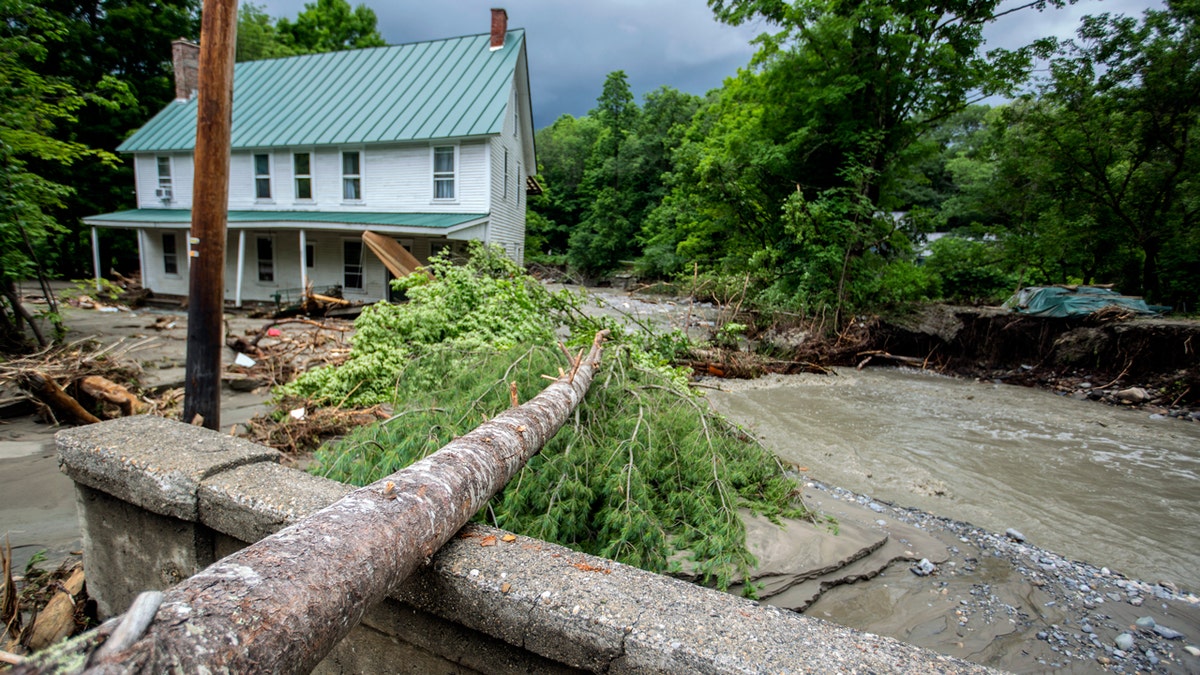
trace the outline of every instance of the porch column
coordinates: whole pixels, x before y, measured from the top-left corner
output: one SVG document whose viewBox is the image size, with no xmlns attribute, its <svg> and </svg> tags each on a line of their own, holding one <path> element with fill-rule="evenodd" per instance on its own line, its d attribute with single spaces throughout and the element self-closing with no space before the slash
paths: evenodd
<svg viewBox="0 0 1200 675">
<path fill-rule="evenodd" d="M 147 239 L 145 229 L 139 228 L 136 230 L 138 243 L 139 270 L 141 281 L 143 288 L 147 288 L 147 270 L 146 253 Z"/>
<path fill-rule="evenodd" d="M 300 228 L 299 235 L 300 281 L 302 297 L 307 297 L 307 288 L 308 282 L 307 277 L 306 236 L 306 230 Z"/>
<path fill-rule="evenodd" d="M 244 271 L 245 247 L 245 230 L 238 230 L 238 252 L 236 272 L 235 303 L 235 307 L 242 308 L 242 291 Z"/>
<path fill-rule="evenodd" d="M 98 231 L 96 226 L 91 226 L 92 251 L 95 280 L 95 289 L 98 294 L 102 291 L 101 282 L 100 258 L 98 236 Z"/>
</svg>

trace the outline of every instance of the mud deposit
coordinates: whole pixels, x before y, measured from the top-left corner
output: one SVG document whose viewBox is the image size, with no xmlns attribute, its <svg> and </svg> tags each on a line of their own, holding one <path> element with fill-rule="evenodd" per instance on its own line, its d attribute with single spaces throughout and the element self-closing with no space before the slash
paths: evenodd
<svg viewBox="0 0 1200 675">
<path fill-rule="evenodd" d="M 809 479 L 808 501 L 835 516 L 850 504 L 911 522 L 942 540 L 952 554 L 928 576 L 913 575 L 907 564 L 895 564 L 869 582 L 834 587 L 807 609 L 807 613 L 1013 671 L 1200 672 L 1200 661 L 1185 648 L 1200 642 L 1200 611 L 1192 594 L 1200 587 L 1200 491 L 1200 424 L 1058 396 L 1049 392 L 886 369 L 850 370 L 832 376 L 773 376 L 750 382 L 709 382 L 728 390 L 709 394 L 715 406 L 760 436 L 765 444 Z M 1144 617 L 1183 635 L 1172 641 L 1134 623 Z M 1135 645 L 1123 650 L 1115 640 L 1128 631 Z M 1012 528 L 1024 541 L 999 534 Z"/>
</svg>

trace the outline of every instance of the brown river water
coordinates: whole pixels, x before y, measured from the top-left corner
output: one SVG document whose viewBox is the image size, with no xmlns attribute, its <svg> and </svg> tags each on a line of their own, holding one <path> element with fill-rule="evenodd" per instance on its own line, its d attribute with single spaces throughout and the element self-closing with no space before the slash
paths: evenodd
<svg viewBox="0 0 1200 675">
<path fill-rule="evenodd" d="M 1172 419 L 1153 419 L 1148 413 L 1063 397 L 1044 391 L 891 369 L 839 370 L 838 376 L 773 376 L 750 382 L 709 382 L 727 391 L 708 392 L 714 406 L 758 435 L 768 448 L 812 478 L 900 505 L 911 506 L 998 532 L 1016 528 L 1034 545 L 1149 582 L 1169 581 L 1190 592 L 1200 590 L 1200 424 Z"/>
</svg>

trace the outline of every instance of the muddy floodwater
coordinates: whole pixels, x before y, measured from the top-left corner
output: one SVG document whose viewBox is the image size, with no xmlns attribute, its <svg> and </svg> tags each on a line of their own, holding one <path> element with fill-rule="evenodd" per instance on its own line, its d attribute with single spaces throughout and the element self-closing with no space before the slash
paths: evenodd
<svg viewBox="0 0 1200 675">
<path fill-rule="evenodd" d="M 725 390 L 708 394 L 716 407 L 755 432 L 772 451 L 810 477 L 897 504 L 912 506 L 999 532 L 1013 527 L 1037 546 L 1150 582 L 1169 581 L 1192 592 L 1200 590 L 1200 424 L 1172 419 L 1153 419 L 1149 413 L 1063 397 L 1044 391 L 888 369 L 841 370 L 837 376 L 774 376 L 751 382 L 715 382 Z"/>
</svg>

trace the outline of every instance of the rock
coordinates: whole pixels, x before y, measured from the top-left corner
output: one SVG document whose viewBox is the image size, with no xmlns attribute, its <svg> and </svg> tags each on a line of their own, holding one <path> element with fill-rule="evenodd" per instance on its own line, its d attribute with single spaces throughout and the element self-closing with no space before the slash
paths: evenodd
<svg viewBox="0 0 1200 675">
<path fill-rule="evenodd" d="M 1152 629 L 1156 627 L 1156 622 L 1153 617 L 1147 616 L 1138 618 L 1135 622 L 1135 624 L 1138 628 L 1145 629 Z"/>
<path fill-rule="evenodd" d="M 1159 662 L 1159 658 L 1153 650 L 1146 650 L 1145 655 L 1147 659 L 1151 666 L 1156 666 Z"/>
<path fill-rule="evenodd" d="M 1151 397 L 1145 389 L 1138 387 L 1131 387 L 1114 393 L 1114 398 L 1122 402 L 1133 404 L 1140 404 L 1150 400 Z"/>
<path fill-rule="evenodd" d="M 1007 528 L 1004 534 L 1011 539 L 1018 542 L 1025 542 L 1025 536 L 1020 532 L 1012 528 Z"/>
<path fill-rule="evenodd" d="M 1128 601 L 1130 605 L 1137 607 L 1141 606 L 1143 603 L 1143 598 L 1139 596 L 1136 596 L 1129 599 Z"/>
<path fill-rule="evenodd" d="M 877 513 L 882 513 L 886 510 L 883 506 L 875 502 L 871 502 L 868 506 L 871 510 Z"/>
<path fill-rule="evenodd" d="M 1081 626 L 1080 629 L 1082 632 L 1090 634 L 1093 633 L 1093 627 L 1088 623 L 1084 622 Z"/>
<path fill-rule="evenodd" d="M 910 568 L 915 575 L 923 577 L 931 574 L 936 570 L 936 566 L 926 558 L 924 558 Z"/>
<path fill-rule="evenodd" d="M 1200 657 L 1200 647 L 1192 645 L 1184 646 L 1184 650 L 1193 656 Z"/>
<path fill-rule="evenodd" d="M 1133 647 L 1134 639 L 1132 635 L 1126 632 L 1123 632 L 1116 636 L 1114 643 L 1119 650 L 1127 652 Z"/>
<path fill-rule="evenodd" d="M 1155 625 L 1152 630 L 1164 639 L 1171 640 L 1181 639 L 1185 636 L 1181 633 L 1165 626 Z"/>
</svg>

